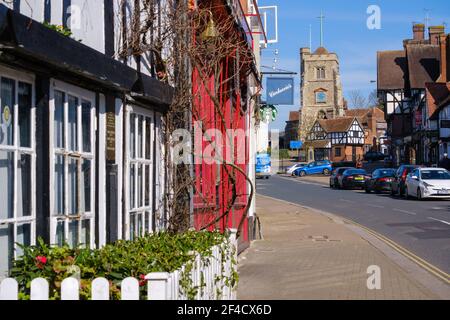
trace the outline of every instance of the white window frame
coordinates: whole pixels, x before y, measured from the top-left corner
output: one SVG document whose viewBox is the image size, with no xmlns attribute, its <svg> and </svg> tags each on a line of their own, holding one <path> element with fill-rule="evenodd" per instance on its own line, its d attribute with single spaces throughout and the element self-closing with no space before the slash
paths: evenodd
<svg viewBox="0 0 450 320">
<path fill-rule="evenodd" d="M 95 239 L 96 213 L 95 209 L 96 199 L 95 194 L 96 188 L 96 129 L 96 98 L 95 93 L 51 78 L 50 99 L 49 107 L 50 127 L 50 180 L 52 186 L 50 194 L 50 240 L 51 244 L 57 244 L 57 227 L 58 221 L 64 220 L 64 229 L 65 241 L 68 242 L 69 230 L 69 222 L 75 220 L 79 220 L 78 229 L 78 243 L 80 240 L 82 221 L 89 220 L 90 237 L 89 248 L 95 248 Z M 91 172 L 90 199 L 91 211 L 89 212 L 81 213 L 77 216 L 68 216 L 67 196 L 65 198 L 64 205 L 64 216 L 55 215 L 55 187 L 54 183 L 55 175 L 55 160 L 57 155 L 64 156 L 64 188 L 66 195 L 68 190 L 69 181 L 68 176 L 68 159 L 73 158 L 85 159 L 91 161 Z M 82 150 L 83 146 L 82 127 L 82 110 L 81 106 L 83 101 L 87 101 L 91 103 L 91 148 L 90 152 L 78 151 L 68 151 L 69 144 L 67 131 L 68 127 L 68 95 L 78 98 L 77 113 L 77 142 L 78 150 Z M 64 144 L 65 148 L 55 148 L 54 125 L 55 99 L 55 91 L 59 91 L 65 93 L 64 110 Z M 80 178 L 80 169 L 78 166 L 78 173 Z M 81 188 L 80 183 L 76 187 Z"/>
<path fill-rule="evenodd" d="M 156 179 L 153 173 L 153 169 L 154 165 L 153 160 L 155 152 L 154 146 L 155 138 L 155 130 L 157 126 L 154 112 L 134 105 L 126 105 L 126 134 L 125 138 L 126 144 L 125 175 L 125 192 L 124 197 L 125 201 L 124 226 L 124 235 L 127 240 L 131 239 L 135 236 L 143 236 L 147 233 L 152 233 L 158 224 L 154 209 L 155 200 L 153 197 L 153 190 Z M 141 198 L 143 202 L 143 206 L 131 207 L 130 200 L 130 179 L 131 165 L 135 166 L 135 177 L 138 177 L 138 166 L 142 164 L 142 191 Z M 130 121 L 132 113 L 136 115 L 134 123 L 135 136 L 134 147 L 136 158 L 131 157 L 130 138 L 131 132 Z M 146 148 L 145 150 L 146 140 L 146 118 L 151 118 L 150 129 L 150 159 L 145 158 Z M 142 157 L 138 157 L 138 148 L 139 144 L 138 131 L 139 116 L 143 116 L 142 141 Z M 131 215 L 137 215 L 137 219 L 141 218 L 142 230 L 138 230 L 138 224 L 136 219 L 134 225 L 134 234 L 132 235 L 130 231 Z M 145 186 L 146 166 L 150 167 L 149 186 L 149 190 L 147 191 Z M 138 179 L 134 178 L 134 198 L 136 202 L 138 198 Z M 149 205 L 145 206 L 145 195 L 149 191 Z M 147 212 L 149 214 L 148 218 L 148 229 L 145 228 L 145 221 Z M 156 226 L 152 225 L 154 219 Z"/>
<path fill-rule="evenodd" d="M 14 156 L 13 209 L 13 218 L 0 219 L 0 225 L 6 225 L 13 224 L 13 236 L 14 258 L 18 258 L 17 233 L 17 228 L 22 225 L 30 224 L 30 245 L 36 245 L 36 142 L 35 138 L 36 120 L 35 93 L 35 76 L 31 74 L 8 68 L 4 66 L 0 66 L 0 78 L 7 78 L 15 81 L 15 93 L 13 111 L 13 132 L 14 145 L 10 145 L 0 144 L 0 151 L 13 152 Z M 31 156 L 31 195 L 30 193 L 31 209 L 30 216 L 22 217 L 17 217 L 17 205 L 18 183 L 17 179 L 18 167 L 18 162 L 20 154 L 26 154 Z M 30 140 L 31 147 L 21 147 L 19 139 L 20 134 L 18 120 L 19 104 L 19 89 L 19 82 L 25 83 L 31 85 L 31 117 Z M 1 103 L 1 95 L 0 100 Z"/>
</svg>

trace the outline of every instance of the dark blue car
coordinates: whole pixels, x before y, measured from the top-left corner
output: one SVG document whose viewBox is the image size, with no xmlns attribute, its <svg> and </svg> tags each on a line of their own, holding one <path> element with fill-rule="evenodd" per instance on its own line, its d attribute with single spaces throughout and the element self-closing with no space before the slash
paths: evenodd
<svg viewBox="0 0 450 320">
<path fill-rule="evenodd" d="M 319 174 L 329 175 L 332 171 L 332 163 L 328 160 L 322 160 L 320 161 L 316 161 L 312 162 L 305 166 L 296 170 L 294 174 L 301 177 L 308 175 Z"/>
</svg>

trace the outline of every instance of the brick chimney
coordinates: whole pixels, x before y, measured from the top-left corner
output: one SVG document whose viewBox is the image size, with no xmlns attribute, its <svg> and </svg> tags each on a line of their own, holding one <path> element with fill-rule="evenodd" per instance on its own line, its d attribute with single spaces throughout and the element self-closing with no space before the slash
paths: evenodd
<svg viewBox="0 0 450 320">
<path fill-rule="evenodd" d="M 450 53 L 450 52 L 446 51 L 448 50 L 448 41 L 450 37 L 449 37 L 444 34 L 442 34 L 439 39 L 440 47 L 440 76 L 437 80 L 436 82 L 444 83 L 449 82 L 448 66 L 447 63 L 448 63 L 447 58 Z"/>
<path fill-rule="evenodd" d="M 414 24 L 413 26 L 413 30 L 414 40 L 424 40 L 425 28 L 426 27 L 422 24 Z"/>
<path fill-rule="evenodd" d="M 445 34 L 445 27 L 443 26 L 430 26 L 429 29 L 429 34 L 430 44 L 435 45 L 439 45 L 439 39 L 440 35 Z"/>
</svg>

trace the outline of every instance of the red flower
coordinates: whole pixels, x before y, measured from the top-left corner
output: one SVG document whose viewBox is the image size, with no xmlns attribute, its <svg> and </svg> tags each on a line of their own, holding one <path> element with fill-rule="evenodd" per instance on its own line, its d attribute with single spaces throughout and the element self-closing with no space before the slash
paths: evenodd
<svg viewBox="0 0 450 320">
<path fill-rule="evenodd" d="M 45 265 L 47 262 L 47 258 L 44 256 L 40 256 L 36 257 L 36 260 L 40 263 Z"/>
<path fill-rule="evenodd" d="M 37 256 L 36 259 L 36 265 L 39 269 L 43 269 L 47 262 L 47 258 L 44 256 Z"/>
<path fill-rule="evenodd" d="M 142 273 L 139 277 L 140 281 L 139 282 L 139 286 L 141 286 L 141 287 L 146 285 L 147 281 L 148 280 L 144 278 L 147 277 L 143 274 Z"/>
</svg>

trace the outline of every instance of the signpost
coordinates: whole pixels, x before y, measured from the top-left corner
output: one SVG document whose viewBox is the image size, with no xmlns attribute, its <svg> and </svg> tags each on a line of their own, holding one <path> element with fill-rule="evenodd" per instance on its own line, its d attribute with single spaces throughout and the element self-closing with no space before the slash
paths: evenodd
<svg viewBox="0 0 450 320">
<path fill-rule="evenodd" d="M 303 142 L 301 141 L 291 141 L 290 144 L 290 148 L 298 151 L 298 158 L 300 162 L 300 151 L 303 145 Z"/>
<path fill-rule="evenodd" d="M 294 105 L 294 78 L 290 77 L 271 77 L 267 79 L 267 95 L 266 99 L 268 104 L 277 105 Z"/>
</svg>

